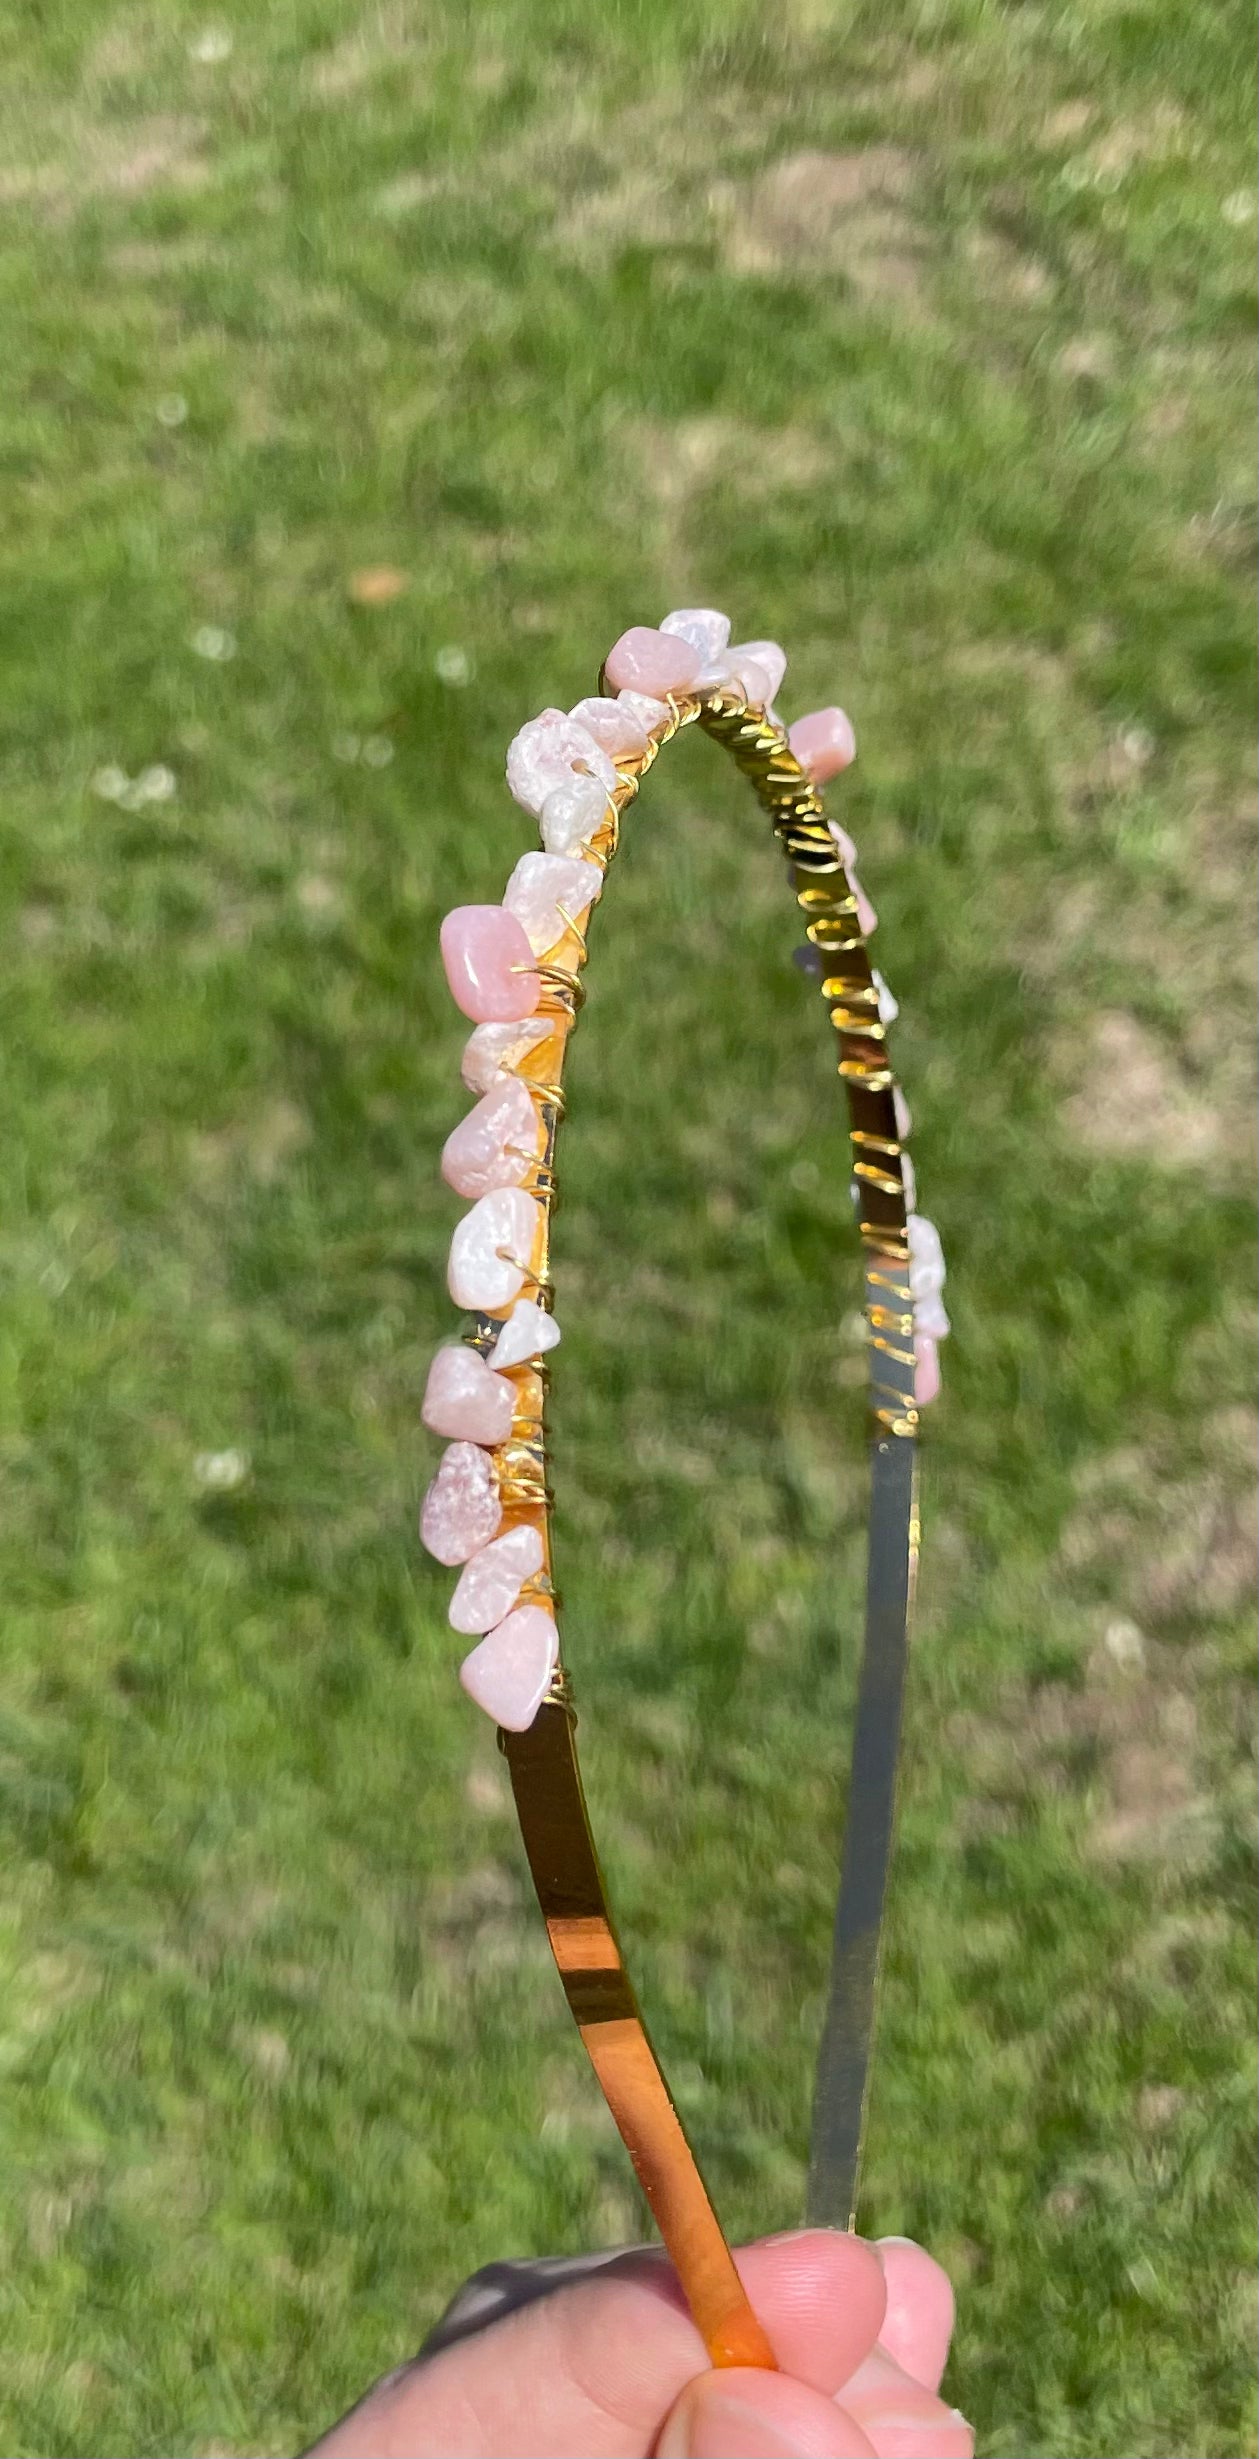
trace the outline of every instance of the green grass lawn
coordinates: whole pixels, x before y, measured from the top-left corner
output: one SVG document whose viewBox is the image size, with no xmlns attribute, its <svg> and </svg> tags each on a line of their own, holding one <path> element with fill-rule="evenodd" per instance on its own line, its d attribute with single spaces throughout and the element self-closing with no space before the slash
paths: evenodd
<svg viewBox="0 0 1259 2459">
<path fill-rule="evenodd" d="M 3 804 L 0 2444 L 7 2453 L 285 2452 L 413 2347 L 470 2268 L 505 2254 L 618 2242 L 645 2229 L 546 1955 L 491 1734 L 455 1683 L 448 1581 L 419 1553 L 414 1510 L 436 1453 L 417 1404 L 451 1315 L 437 1154 L 465 1099 L 436 951 L 440 915 L 491 898 L 533 840 L 501 759 L 522 719 L 593 689 L 599 658 L 673 603 L 723 604 L 790 650 L 787 714 L 839 698 L 862 756 L 836 804 L 879 908 L 923 1201 L 951 1263 L 946 1395 L 931 1423 L 903 1818 L 862 2222 L 923 2237 L 952 2266 L 961 2322 L 950 2391 L 995 2459 L 1232 2459 L 1251 2450 L 1250 999 L 1253 236 L 1249 12 L 1160 0 L 35 0 L 2 33 Z M 842 1120 L 776 850 L 711 745 L 676 746 L 626 828 L 574 1058 L 558 1233 L 560 1567 L 583 1744 L 610 1879 L 655 2032 L 732 2230 L 781 2228 L 799 2217 L 861 1601 L 864 1503 L 859 1298 Z M 390 603 L 355 603 L 352 576 L 398 567 Z"/>
</svg>

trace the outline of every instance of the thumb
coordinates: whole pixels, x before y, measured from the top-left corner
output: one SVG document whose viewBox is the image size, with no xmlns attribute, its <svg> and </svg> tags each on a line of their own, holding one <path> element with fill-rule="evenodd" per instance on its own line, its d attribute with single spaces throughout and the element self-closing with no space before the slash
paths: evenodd
<svg viewBox="0 0 1259 2459">
<path fill-rule="evenodd" d="M 688 2386 L 670 2412 L 656 2447 L 656 2459 L 873 2459 L 874 2446 L 856 2424 L 830 2398 L 787 2375 L 732 2369 L 698 2375 Z"/>
</svg>

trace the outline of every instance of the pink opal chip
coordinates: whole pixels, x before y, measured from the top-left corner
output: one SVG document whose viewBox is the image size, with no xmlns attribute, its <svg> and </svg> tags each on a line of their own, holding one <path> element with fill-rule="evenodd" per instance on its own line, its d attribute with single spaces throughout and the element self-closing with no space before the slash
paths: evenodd
<svg viewBox="0 0 1259 2459">
<path fill-rule="evenodd" d="M 452 1239 L 448 1268 L 448 1291 L 457 1306 L 495 1312 L 509 1308 L 520 1294 L 532 1262 L 542 1219 L 540 1204 L 522 1189 L 507 1187 L 481 1197 L 457 1226 Z"/>
<path fill-rule="evenodd" d="M 629 689 L 618 692 L 618 704 L 628 709 L 650 738 L 666 730 L 672 724 L 672 713 L 667 703 L 655 698 Z"/>
<path fill-rule="evenodd" d="M 545 1131 L 540 1113 L 526 1086 L 517 1078 L 505 1075 L 455 1128 L 444 1144 L 441 1161 L 442 1177 L 460 1194 L 474 1199 L 500 1188 L 521 1185 L 545 1145 Z"/>
<path fill-rule="evenodd" d="M 915 1402 L 920 1407 L 927 1407 L 938 1397 L 941 1387 L 941 1378 L 937 1345 L 934 1339 L 925 1335 L 917 1335 L 914 1340 L 915 1364 Z"/>
<path fill-rule="evenodd" d="M 851 872 L 857 861 L 857 850 L 854 842 L 849 833 L 836 821 L 832 819 L 827 822 L 828 831 L 836 847 L 845 869 Z"/>
<path fill-rule="evenodd" d="M 547 793 L 539 817 L 539 829 L 546 852 L 557 857 L 576 855 L 611 815 L 610 797 L 596 778 L 575 776 Z"/>
<path fill-rule="evenodd" d="M 864 937 L 868 938 L 875 930 L 878 924 L 877 913 L 856 876 L 850 871 L 850 882 L 856 901 L 858 926 Z"/>
<path fill-rule="evenodd" d="M 726 650 L 701 673 L 700 687 L 722 683 L 739 687 L 751 706 L 769 708 L 781 686 L 786 670 L 786 654 L 777 643 L 770 642 L 739 643 Z"/>
<path fill-rule="evenodd" d="M 700 652 L 691 642 L 649 627 L 637 626 L 622 634 L 607 655 L 604 671 L 607 683 L 612 691 L 628 690 L 662 700 L 671 692 L 685 692 L 704 663 Z"/>
<path fill-rule="evenodd" d="M 510 1432 L 515 1398 L 513 1387 L 467 1344 L 458 1343 L 438 1349 L 430 1367 L 421 1412 L 424 1425 L 440 1436 L 492 1447 L 504 1442 Z"/>
<path fill-rule="evenodd" d="M 441 1563 L 451 1566 L 464 1562 L 497 1534 L 502 1514 L 489 1452 L 466 1440 L 451 1442 L 444 1453 L 439 1468 L 424 1497 L 420 1517 L 420 1533 L 427 1550 Z"/>
<path fill-rule="evenodd" d="M 553 1617 L 539 1606 L 522 1606 L 507 1615 L 465 1659 L 460 1669 L 460 1680 L 470 1697 L 507 1731 L 522 1732 L 532 1726 L 558 1661 L 558 1633 Z"/>
<path fill-rule="evenodd" d="M 500 906 L 472 905 L 456 908 L 443 919 L 440 936 L 441 952 L 451 992 L 461 1011 L 476 1022 L 506 1022 L 523 1020 L 535 1011 L 541 991 L 539 976 L 531 969 L 532 951 L 520 921 Z"/>
<path fill-rule="evenodd" d="M 591 696 L 577 703 L 570 714 L 573 719 L 587 728 L 603 751 L 611 758 L 640 755 L 647 749 L 648 731 L 623 699 Z"/>
<path fill-rule="evenodd" d="M 483 1094 L 520 1066 L 530 1050 L 549 1038 L 554 1028 L 550 1018 L 538 1017 L 507 1023 L 488 1023 L 477 1026 L 466 1043 L 461 1061 L 461 1079 L 470 1091 Z"/>
<path fill-rule="evenodd" d="M 855 757 L 856 746 L 852 725 L 844 711 L 833 706 L 806 715 L 790 727 L 788 734 L 789 747 L 815 784 L 822 784 L 847 768 Z"/>
<path fill-rule="evenodd" d="M 518 1299 L 499 1334 L 492 1354 L 495 1371 L 501 1372 L 539 1357 L 559 1343 L 562 1333 L 553 1315 L 532 1300 Z"/>
<path fill-rule="evenodd" d="M 502 1621 L 515 1604 L 524 1583 L 541 1569 L 544 1556 L 542 1537 L 535 1527 L 522 1523 L 494 1539 L 467 1562 L 456 1585 L 448 1611 L 452 1628 L 464 1635 L 480 1635 Z"/>
<path fill-rule="evenodd" d="M 949 1318 L 939 1291 L 932 1291 L 914 1301 L 914 1323 L 915 1333 L 938 1342 L 948 1337 L 951 1327 Z"/>
<path fill-rule="evenodd" d="M 530 851 L 520 858 L 513 869 L 504 894 L 504 908 L 518 919 L 534 955 L 542 956 L 562 938 L 571 921 L 580 925 L 584 914 L 603 889 L 603 872 L 596 862 Z"/>
<path fill-rule="evenodd" d="M 508 787 L 515 800 L 534 816 L 538 816 L 549 793 L 575 776 L 593 777 L 609 793 L 618 783 L 615 766 L 587 727 L 558 709 L 548 709 L 522 727 L 508 750 L 506 770 Z"/>
<path fill-rule="evenodd" d="M 731 626 L 729 618 L 714 609 L 677 609 L 665 617 L 660 628 L 663 633 L 681 638 L 696 648 L 707 665 L 712 663 L 725 651 L 729 642 Z"/>
<path fill-rule="evenodd" d="M 907 1102 L 899 1086 L 893 1085 L 892 1096 L 897 1136 L 902 1140 L 908 1138 L 912 1130 L 912 1116 Z"/>
</svg>

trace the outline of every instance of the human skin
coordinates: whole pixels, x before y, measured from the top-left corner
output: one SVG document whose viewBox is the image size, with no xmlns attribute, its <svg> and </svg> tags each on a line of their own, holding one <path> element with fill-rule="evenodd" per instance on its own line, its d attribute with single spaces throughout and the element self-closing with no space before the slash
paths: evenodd
<svg viewBox="0 0 1259 2459">
<path fill-rule="evenodd" d="M 711 2371 L 670 2269 L 658 2250 L 491 2267 L 466 2285 L 418 2357 L 386 2377 L 313 2447 L 307 2459 L 758 2459 L 970 2459 L 974 2441 L 962 2417 L 936 2396 L 949 2345 L 954 2299 L 945 2273 L 921 2248 L 897 2237 L 872 2244 L 831 2231 L 805 2230 L 754 2242 L 735 2256 L 751 2300 L 776 2352 L 780 2372 Z"/>
</svg>

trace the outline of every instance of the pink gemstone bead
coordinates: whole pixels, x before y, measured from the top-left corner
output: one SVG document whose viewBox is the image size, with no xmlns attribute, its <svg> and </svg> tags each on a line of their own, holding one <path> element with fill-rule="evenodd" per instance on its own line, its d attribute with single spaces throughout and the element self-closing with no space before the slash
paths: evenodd
<svg viewBox="0 0 1259 2459">
<path fill-rule="evenodd" d="M 466 1658 L 460 1670 L 460 1680 L 471 1698 L 508 1731 L 523 1732 L 532 1725 L 548 1686 L 558 1658 L 558 1634 L 553 1617 L 538 1606 L 522 1606 L 507 1615 Z"/>
<path fill-rule="evenodd" d="M 649 738 L 666 730 L 672 722 L 672 713 L 667 704 L 651 696 L 628 690 L 618 694 L 618 704 L 628 708 Z"/>
<path fill-rule="evenodd" d="M 855 756 L 855 737 L 851 723 L 844 711 L 836 707 L 829 707 L 805 716 L 792 725 L 787 736 L 790 748 L 815 783 L 822 784 L 848 767 Z"/>
<path fill-rule="evenodd" d="M 501 906 L 471 905 L 454 909 L 442 922 L 440 937 L 442 957 L 452 994 L 463 1013 L 475 1021 L 518 1022 L 535 1012 L 542 985 L 532 967 L 532 951 L 521 923 Z"/>
<path fill-rule="evenodd" d="M 701 653 L 687 640 L 647 627 L 630 627 L 616 642 L 605 660 L 605 678 L 611 691 L 630 690 L 659 700 L 671 692 L 685 691 L 702 665 Z"/>
<path fill-rule="evenodd" d="M 920 1407 L 927 1407 L 938 1397 L 941 1387 L 941 1379 L 937 1344 L 934 1339 L 920 1334 L 914 1341 L 915 1361 L 915 1402 Z"/>
<path fill-rule="evenodd" d="M 518 1299 L 497 1338 L 492 1354 L 495 1372 L 503 1373 L 509 1368 L 540 1357 L 559 1343 L 562 1334 L 553 1314 L 529 1299 Z"/>
<path fill-rule="evenodd" d="M 776 642 L 760 641 L 731 645 L 719 663 L 741 684 L 750 705 L 768 707 L 781 687 L 786 669 L 786 654 Z"/>
<path fill-rule="evenodd" d="M 664 618 L 660 628 L 666 635 L 675 635 L 691 643 L 708 664 L 721 657 L 729 642 L 731 626 L 728 617 L 714 609 L 677 609 Z"/>
<path fill-rule="evenodd" d="M 522 1188 L 503 1188 L 479 1198 L 453 1232 L 448 1265 L 448 1288 L 456 1306 L 496 1312 L 509 1309 L 520 1295 L 544 1218 L 539 1203 Z"/>
<path fill-rule="evenodd" d="M 835 844 L 844 867 L 851 872 L 857 860 L 857 850 L 854 842 L 849 833 L 834 819 L 827 821 L 828 830 Z"/>
<path fill-rule="evenodd" d="M 438 1435 L 490 1447 L 503 1443 L 510 1431 L 515 1394 L 505 1377 L 492 1370 L 471 1346 L 461 1343 L 438 1349 L 429 1371 L 421 1412 L 424 1425 Z"/>
<path fill-rule="evenodd" d="M 877 913 L 856 876 L 850 872 L 850 882 L 856 901 L 858 926 L 863 935 L 868 938 L 876 929 L 878 920 Z"/>
<path fill-rule="evenodd" d="M 504 1076 L 476 1105 L 445 1141 L 441 1161 L 442 1178 L 461 1195 L 474 1199 L 499 1188 L 522 1185 L 532 1163 L 542 1152 L 546 1134 L 539 1111 L 525 1085 L 517 1078 Z"/>
<path fill-rule="evenodd" d="M 495 1536 L 501 1521 L 501 1508 L 489 1453 L 467 1440 L 453 1441 L 444 1453 L 436 1476 L 427 1490 L 421 1507 L 420 1532 L 425 1547 L 438 1561 L 451 1567 L 464 1561 Z"/>
<path fill-rule="evenodd" d="M 488 1093 L 505 1073 L 518 1069 L 536 1046 L 547 1039 L 554 1029 L 551 1021 L 543 1016 L 505 1024 L 491 1023 L 477 1026 L 466 1043 L 461 1061 L 461 1078 L 470 1091 L 480 1094 Z"/>
<path fill-rule="evenodd" d="M 508 787 L 515 800 L 536 816 L 540 814 L 548 794 L 578 776 L 593 778 L 610 794 L 618 784 L 615 765 L 587 727 L 558 709 L 548 709 L 521 728 L 508 750 L 506 769 Z"/>
<path fill-rule="evenodd" d="M 504 908 L 516 917 L 524 931 L 532 954 L 540 956 L 556 946 L 571 922 L 581 925 L 583 915 L 602 891 L 604 873 L 597 862 L 530 851 L 518 859 L 504 893 Z"/>
<path fill-rule="evenodd" d="M 600 748 L 611 758 L 642 755 L 647 747 L 649 734 L 630 706 L 617 698 L 591 697 L 579 701 L 570 713 L 571 717 L 589 731 Z"/>
<path fill-rule="evenodd" d="M 464 1635 L 481 1635 L 503 1620 L 514 1606 L 524 1582 L 541 1569 L 544 1551 L 541 1535 L 532 1525 L 522 1524 L 507 1531 L 474 1555 L 464 1568 L 454 1590 L 449 1610 L 450 1625 Z"/>
</svg>

